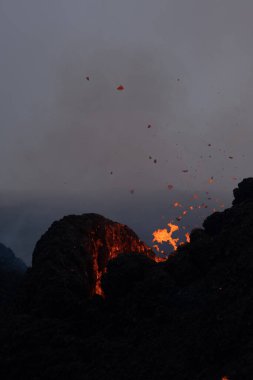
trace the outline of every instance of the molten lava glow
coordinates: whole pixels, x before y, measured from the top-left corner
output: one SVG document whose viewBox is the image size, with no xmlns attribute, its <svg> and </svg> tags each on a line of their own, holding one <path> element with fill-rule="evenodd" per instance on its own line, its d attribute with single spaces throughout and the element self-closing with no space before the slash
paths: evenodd
<svg viewBox="0 0 253 380">
<path fill-rule="evenodd" d="M 152 246 L 157 252 L 162 253 L 167 257 L 165 253 L 159 248 L 159 244 L 166 242 L 173 246 L 174 250 L 177 250 L 178 246 L 184 245 L 186 243 L 190 243 L 190 233 L 186 231 L 185 236 L 185 241 L 179 242 L 179 239 L 172 236 L 174 232 L 179 230 L 179 226 L 174 224 L 172 219 L 168 225 L 170 228 L 170 232 L 166 229 L 159 229 L 153 232 L 153 242 L 159 243 Z M 175 218 L 176 222 L 180 222 L 192 212 L 196 212 L 199 210 L 206 209 L 210 208 L 214 212 L 216 211 L 216 208 L 212 208 L 210 207 L 211 205 L 204 202 L 200 203 L 200 201 L 196 202 L 196 200 L 200 200 L 201 196 L 196 193 L 189 199 L 195 203 L 191 205 L 184 206 L 178 201 L 173 201 L 171 205 L 172 207 L 177 208 L 181 211 Z M 216 202 L 219 208 L 223 209 L 225 206 L 220 200 L 209 196 L 211 192 L 207 191 L 205 193 L 205 197 L 208 201 L 213 200 L 211 201 Z M 214 177 L 210 177 L 208 181 L 211 185 L 214 181 Z M 186 226 L 181 226 L 182 230 L 186 230 Z M 180 210 L 181 207 L 184 210 Z"/>
<path fill-rule="evenodd" d="M 97 278 L 95 290 L 95 294 L 99 295 L 103 297 L 104 295 L 101 285 L 101 278 Z"/>
<path fill-rule="evenodd" d="M 168 223 L 169 228 L 170 226 L 170 231 L 169 231 L 166 229 L 159 229 L 153 232 L 153 242 L 161 243 L 166 242 L 167 242 L 173 246 L 174 250 L 178 249 L 177 248 L 177 242 L 180 240 L 177 238 L 173 238 L 172 236 L 174 232 L 179 230 L 179 228 L 178 226 L 171 223 Z"/>
</svg>

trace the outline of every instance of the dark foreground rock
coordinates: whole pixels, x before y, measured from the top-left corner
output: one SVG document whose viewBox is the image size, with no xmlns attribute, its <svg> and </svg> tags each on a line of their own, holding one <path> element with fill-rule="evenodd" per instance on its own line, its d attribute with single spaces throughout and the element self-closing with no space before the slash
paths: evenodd
<svg viewBox="0 0 253 380">
<path fill-rule="evenodd" d="M 15 295 L 23 277 L 26 270 L 26 266 L 22 260 L 16 257 L 12 250 L 0 243 L 0 307 L 10 302 Z"/>
<path fill-rule="evenodd" d="M 102 281 L 105 298 L 96 296 L 87 300 L 84 309 L 75 310 L 66 317 L 37 316 L 28 312 L 10 317 L 1 326 L 0 368 L 2 372 L 2 379 L 51 380 L 55 379 L 94 380 L 120 379 L 125 380 L 135 379 L 212 380 L 247 380 L 253 378 L 253 292 L 253 204 L 252 193 L 244 188 L 241 195 L 237 193 L 237 200 L 231 208 L 221 213 L 211 215 L 204 223 L 203 228 L 193 231 L 191 243 L 181 247 L 164 263 L 156 263 L 147 257 L 132 254 L 121 256 L 110 262 Z"/>
<path fill-rule="evenodd" d="M 96 294 L 102 294 L 101 283 L 101 278 L 107 267 L 108 261 L 116 257 L 120 254 L 131 253 L 137 253 L 151 257 L 155 256 L 151 249 L 145 245 L 131 229 L 124 225 L 112 221 L 97 214 L 84 214 L 79 216 L 73 215 L 65 217 L 59 221 L 53 223 L 49 229 L 41 238 L 36 245 L 33 255 L 32 267 L 26 277 L 24 296 L 28 298 L 23 303 L 28 307 L 27 311 L 32 311 L 40 315 L 62 316 L 66 314 L 73 314 L 73 310 L 82 307 L 85 301 Z"/>
</svg>

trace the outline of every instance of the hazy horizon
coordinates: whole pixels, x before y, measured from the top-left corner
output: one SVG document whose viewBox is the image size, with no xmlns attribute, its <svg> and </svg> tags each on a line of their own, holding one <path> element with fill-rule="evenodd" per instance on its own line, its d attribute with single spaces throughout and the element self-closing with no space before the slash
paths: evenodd
<svg viewBox="0 0 253 380">
<path fill-rule="evenodd" d="M 224 203 L 224 208 L 230 206 L 232 201 L 232 190 L 230 199 L 224 200 L 223 194 L 213 194 L 213 199 L 208 201 L 208 196 L 204 193 L 198 192 L 199 199 L 193 200 L 193 193 L 181 192 L 177 192 L 176 199 L 172 192 L 168 195 L 160 193 L 149 197 L 143 198 L 142 194 L 135 193 L 128 196 L 123 199 L 119 198 L 113 199 L 106 197 L 100 199 L 92 198 L 87 199 L 85 196 L 59 197 L 54 199 L 46 198 L 35 198 L 24 197 L 18 200 L 16 196 L 12 199 L 8 198 L 9 203 L 0 202 L 1 211 L 0 218 L 1 242 L 12 249 L 17 256 L 20 257 L 29 265 L 31 264 L 32 253 L 35 245 L 39 239 L 47 230 L 53 222 L 60 219 L 66 215 L 89 213 L 97 213 L 117 222 L 128 225 L 143 241 L 152 247 L 153 231 L 160 228 L 166 228 L 168 222 L 172 221 L 181 227 L 185 226 L 186 230 L 180 228 L 179 235 L 182 240 L 186 231 L 191 231 L 192 228 L 201 226 L 206 216 L 212 213 L 212 208 L 216 207 L 218 212 L 224 210 L 220 206 L 220 202 Z M 203 208 L 189 211 L 189 205 L 200 205 L 204 203 L 209 206 L 207 209 Z M 176 219 L 177 215 L 188 209 L 188 214 L 179 223 Z M 183 208 L 175 208 L 172 203 L 176 200 L 182 204 Z M 173 248 L 168 247 L 167 252 Z"/>
</svg>

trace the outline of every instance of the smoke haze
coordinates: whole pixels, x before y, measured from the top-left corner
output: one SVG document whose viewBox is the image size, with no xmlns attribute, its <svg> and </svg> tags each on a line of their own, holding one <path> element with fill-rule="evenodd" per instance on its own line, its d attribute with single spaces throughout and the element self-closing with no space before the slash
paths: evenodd
<svg viewBox="0 0 253 380">
<path fill-rule="evenodd" d="M 244 0 L 205 1 L 201 0 L 154 1 L 148 0 L 67 1 L 1 0 L 0 5 L 1 86 L 0 91 L 1 116 L 0 163 L 1 167 L 0 186 L 0 241 L 9 245 L 28 262 L 35 242 L 54 219 L 69 213 L 97 212 L 130 226 L 150 244 L 153 229 L 164 227 L 176 214 L 171 205 L 175 200 L 182 200 L 188 207 L 192 195 L 198 191 L 201 201 L 206 201 L 208 191 L 212 196 L 208 208 L 186 222 L 193 227 L 218 204 L 230 205 L 233 187 L 244 177 L 251 176 L 253 130 L 252 125 L 253 108 L 251 104 L 253 96 L 252 2 Z M 119 85 L 125 86 L 123 91 L 116 90 Z M 173 190 L 168 191 L 168 184 L 173 184 Z"/>
</svg>

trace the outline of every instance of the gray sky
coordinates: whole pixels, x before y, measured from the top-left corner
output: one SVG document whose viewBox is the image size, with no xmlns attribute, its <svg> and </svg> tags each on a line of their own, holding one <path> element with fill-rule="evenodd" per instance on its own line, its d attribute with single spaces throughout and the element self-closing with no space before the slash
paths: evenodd
<svg viewBox="0 0 253 380">
<path fill-rule="evenodd" d="M 66 213 L 98 212 L 127 224 L 147 240 L 153 227 L 162 229 L 172 217 L 171 202 L 180 198 L 188 205 L 190 195 L 196 192 L 206 201 L 204 194 L 207 190 L 229 206 L 232 196 L 232 189 L 241 178 L 251 176 L 253 128 L 253 70 L 252 23 L 253 1 L 217 0 L 78 0 L 0 0 L 0 81 L 0 133 L 0 207 L 0 241 L 9 244 L 28 261 L 35 241 L 54 219 L 62 217 Z M 122 84 L 125 91 L 117 91 L 116 87 Z M 175 189 L 168 191 L 167 184 L 173 184 Z M 212 176 L 215 182 L 207 183 Z M 192 226 L 196 220 L 189 220 Z"/>
</svg>

